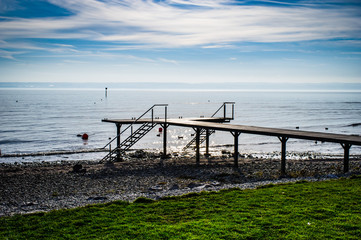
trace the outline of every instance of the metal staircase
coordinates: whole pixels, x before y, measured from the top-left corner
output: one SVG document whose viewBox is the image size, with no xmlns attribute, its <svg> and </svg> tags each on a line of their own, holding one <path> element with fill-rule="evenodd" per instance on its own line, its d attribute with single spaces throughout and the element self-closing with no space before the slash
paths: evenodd
<svg viewBox="0 0 361 240">
<path fill-rule="evenodd" d="M 145 123 L 142 125 L 135 131 L 129 136 L 117 147 L 109 152 L 103 159 L 103 161 L 106 161 L 111 160 L 117 157 L 119 153 L 123 152 L 129 149 L 143 137 L 153 129 L 157 124 L 153 123 Z"/>
<path fill-rule="evenodd" d="M 207 137 L 207 133 L 206 129 L 204 129 L 202 128 L 200 132 L 200 144 L 201 144 L 205 141 Z M 191 147 L 192 145 L 194 148 L 196 141 L 196 136 L 182 149 L 185 150 Z M 211 129 L 208 132 L 209 135 L 208 136 L 212 135 L 214 132 L 215 134 L 215 130 Z"/>
<path fill-rule="evenodd" d="M 153 129 L 156 125 L 155 123 L 143 123 L 145 124 L 141 125 L 138 129 L 122 142 L 118 148 L 123 151 L 127 150 L 131 147 L 137 142 L 144 136 Z"/>
<path fill-rule="evenodd" d="M 221 107 L 219 107 L 215 113 L 211 116 L 212 118 L 215 117 L 220 110 L 223 109 L 223 118 L 225 122 L 229 122 L 229 121 L 234 119 L 234 102 L 224 102 Z M 203 128 L 202 128 L 200 132 L 200 142 L 198 143 L 202 144 L 207 138 L 207 130 Z M 183 149 L 183 151 L 191 147 L 195 147 L 196 139 L 197 141 L 197 136 L 194 136 L 191 140 Z M 232 105 L 232 108 L 231 117 L 227 117 L 227 110 L 226 106 L 228 105 Z M 214 133 L 215 133 L 215 130 L 211 129 L 208 132 L 208 137 Z"/>
<path fill-rule="evenodd" d="M 165 114 L 164 118 L 166 122 L 167 114 L 167 104 L 155 104 L 145 112 L 139 117 L 132 122 L 131 124 L 115 137 L 107 144 L 102 148 L 104 149 L 108 146 L 110 147 L 110 151 L 109 152 L 102 160 L 103 161 L 110 161 L 116 158 L 120 159 L 120 154 L 125 152 L 125 151 L 129 149 L 143 137 L 153 129 L 153 128 L 158 124 L 153 121 L 155 119 L 154 114 L 154 108 L 160 106 L 165 107 Z M 127 131 L 128 130 L 130 130 L 130 135 L 114 149 L 111 149 L 111 143 L 116 139 L 120 138 L 121 135 Z M 133 127 L 135 124 L 139 124 L 139 120 L 145 116 L 148 112 L 151 112 L 151 120 L 152 121 L 143 123 L 139 128 L 134 131 L 133 132 Z"/>
</svg>

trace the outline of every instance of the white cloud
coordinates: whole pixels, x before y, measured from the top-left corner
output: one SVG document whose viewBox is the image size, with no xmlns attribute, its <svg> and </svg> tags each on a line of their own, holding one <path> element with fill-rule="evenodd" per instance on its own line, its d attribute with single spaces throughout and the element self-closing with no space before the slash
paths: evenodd
<svg viewBox="0 0 361 240">
<path fill-rule="evenodd" d="M 129 43 L 137 45 L 148 45 L 159 48 L 166 47 L 182 47 L 203 46 L 207 48 L 225 45 L 235 42 L 283 42 L 343 38 L 361 38 L 361 20 L 359 14 L 360 9 L 347 7 L 341 8 L 321 8 L 308 5 L 301 7 L 277 7 L 234 5 L 232 0 L 219 0 L 215 1 L 207 0 L 172 0 L 156 2 L 149 0 L 102 1 L 92 0 L 49 0 L 54 4 L 66 9 L 75 14 L 71 16 L 33 19 L 7 18 L 0 22 L 0 39 L 4 40 L 33 38 L 48 39 L 81 39 L 120 43 Z M 180 8 L 186 4 L 190 8 Z"/>
</svg>

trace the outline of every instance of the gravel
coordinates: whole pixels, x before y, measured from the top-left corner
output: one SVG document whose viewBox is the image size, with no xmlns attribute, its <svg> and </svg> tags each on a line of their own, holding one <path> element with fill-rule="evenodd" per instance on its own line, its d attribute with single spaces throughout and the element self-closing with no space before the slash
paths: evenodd
<svg viewBox="0 0 361 240">
<path fill-rule="evenodd" d="M 280 160 L 270 159 L 239 159 L 239 168 L 233 168 L 233 159 L 218 157 L 220 158 L 202 159 L 198 167 L 193 158 L 178 157 L 162 160 L 154 156 L 132 157 L 127 156 L 122 162 L 81 161 L 76 163 L 72 161 L 55 163 L 0 164 L 0 216 L 5 216 L 78 207 L 98 203 L 103 203 L 118 200 L 129 201 L 131 202 L 140 197 L 144 197 L 152 199 L 158 199 L 168 196 L 177 196 L 192 192 L 211 191 L 217 191 L 230 188 L 251 189 L 263 185 L 298 181 L 302 180 L 317 181 L 336 178 L 344 176 L 342 159 L 308 160 L 287 160 L 287 174 L 286 178 L 280 178 Z M 360 174 L 361 168 L 361 161 L 359 157 L 350 160 L 350 174 Z"/>
</svg>

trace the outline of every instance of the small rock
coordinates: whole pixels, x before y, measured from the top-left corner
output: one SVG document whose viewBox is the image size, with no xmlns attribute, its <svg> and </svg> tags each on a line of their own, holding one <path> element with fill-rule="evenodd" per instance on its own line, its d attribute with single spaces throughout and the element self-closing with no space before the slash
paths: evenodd
<svg viewBox="0 0 361 240">
<path fill-rule="evenodd" d="M 157 185 L 156 186 L 150 187 L 149 190 L 152 191 L 162 191 L 163 189 L 161 186 Z"/>
<path fill-rule="evenodd" d="M 73 172 L 76 173 L 85 173 L 86 172 L 86 168 L 85 170 L 82 165 L 77 163 L 77 164 L 73 166 Z"/>
<path fill-rule="evenodd" d="M 221 153 L 225 155 L 227 154 L 231 154 L 230 151 L 224 150 L 222 150 Z"/>
<path fill-rule="evenodd" d="M 186 187 L 190 188 L 194 188 L 202 186 L 202 184 L 196 183 L 192 183 L 194 182 L 191 183 Z"/>
<path fill-rule="evenodd" d="M 179 185 L 175 184 L 168 190 L 178 190 L 179 189 Z"/>
</svg>

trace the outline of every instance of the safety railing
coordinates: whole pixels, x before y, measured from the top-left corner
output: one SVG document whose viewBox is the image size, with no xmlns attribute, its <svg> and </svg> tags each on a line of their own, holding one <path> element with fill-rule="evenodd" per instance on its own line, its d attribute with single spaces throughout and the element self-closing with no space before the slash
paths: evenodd
<svg viewBox="0 0 361 240">
<path fill-rule="evenodd" d="M 231 112 L 232 114 L 230 118 L 228 118 L 228 119 L 233 120 L 234 120 L 234 108 L 235 102 L 223 102 L 222 106 L 220 106 L 220 108 L 210 117 L 214 117 L 223 107 L 223 118 L 226 119 L 227 119 L 227 110 L 227 105 L 231 105 L 232 106 L 232 110 Z"/>
</svg>

